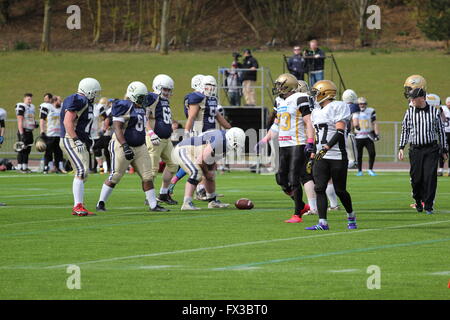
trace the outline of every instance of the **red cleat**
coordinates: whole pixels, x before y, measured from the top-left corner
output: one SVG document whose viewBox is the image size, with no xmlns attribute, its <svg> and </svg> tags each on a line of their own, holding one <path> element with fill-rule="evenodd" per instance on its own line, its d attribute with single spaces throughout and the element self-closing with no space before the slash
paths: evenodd
<svg viewBox="0 0 450 320">
<path fill-rule="evenodd" d="M 78 203 L 73 209 L 72 211 L 72 215 L 83 216 L 89 216 L 96 215 L 96 214 L 87 210 L 82 203 Z"/>
<path fill-rule="evenodd" d="M 287 223 L 299 223 L 303 222 L 302 218 L 300 216 L 296 215 L 291 215 L 293 216 L 289 219 L 284 221 Z"/>
<path fill-rule="evenodd" d="M 300 214 L 300 217 L 307 212 L 310 211 L 310 207 L 309 204 L 305 204 L 304 208 L 301 210 L 299 216 Z"/>
</svg>

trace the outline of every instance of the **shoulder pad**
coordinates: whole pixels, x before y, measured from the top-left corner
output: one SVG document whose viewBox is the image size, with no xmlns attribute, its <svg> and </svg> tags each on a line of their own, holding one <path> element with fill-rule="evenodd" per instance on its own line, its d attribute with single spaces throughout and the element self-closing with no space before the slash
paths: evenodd
<svg viewBox="0 0 450 320">
<path fill-rule="evenodd" d="M 118 117 L 122 116 L 127 113 L 127 111 L 131 108 L 132 104 L 132 102 L 128 100 L 117 100 L 115 101 L 114 101 L 111 109 L 111 113 L 113 117 Z"/>
<path fill-rule="evenodd" d="M 202 94 L 198 92 L 194 92 L 189 94 L 188 94 L 187 98 L 188 102 L 188 104 L 198 104 L 202 102 L 205 98 L 206 97 Z"/>
</svg>

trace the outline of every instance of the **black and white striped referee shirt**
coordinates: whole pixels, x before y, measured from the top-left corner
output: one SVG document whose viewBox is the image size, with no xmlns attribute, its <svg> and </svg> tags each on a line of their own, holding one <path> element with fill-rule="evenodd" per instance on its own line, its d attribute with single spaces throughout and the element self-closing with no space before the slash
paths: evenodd
<svg viewBox="0 0 450 320">
<path fill-rule="evenodd" d="M 422 146 L 430 144 L 436 141 L 444 148 L 448 151 L 448 148 L 443 124 L 441 119 L 439 110 L 427 104 L 425 108 L 417 108 L 411 105 L 407 110 L 403 120 L 399 148 L 403 149 L 408 142 L 412 145 Z"/>
</svg>

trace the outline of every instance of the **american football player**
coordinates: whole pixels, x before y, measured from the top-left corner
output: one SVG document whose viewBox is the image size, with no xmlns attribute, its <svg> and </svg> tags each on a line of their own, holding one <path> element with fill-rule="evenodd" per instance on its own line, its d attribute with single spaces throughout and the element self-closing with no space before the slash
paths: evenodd
<svg viewBox="0 0 450 320">
<path fill-rule="evenodd" d="M 115 100 L 112 107 L 113 124 L 114 132 L 109 146 L 111 154 L 112 172 L 103 184 L 99 200 L 96 207 L 97 211 L 106 211 L 105 204 L 112 192 L 114 188 L 120 181 L 130 164 L 138 174 L 142 181 L 142 188 L 149 205 L 149 211 L 163 212 L 170 211 L 158 205 L 153 184 L 153 180 L 151 161 L 146 145 L 146 134 L 145 130 L 146 116 L 146 111 L 144 107 L 145 100 L 148 93 L 147 87 L 141 82 L 135 81 L 129 84 L 126 93 L 127 100 Z"/>
<path fill-rule="evenodd" d="M 346 190 L 348 163 L 346 148 L 346 126 L 351 117 L 350 110 L 346 103 L 336 100 L 337 88 L 333 82 L 328 80 L 322 80 L 315 83 L 312 90 L 317 103 L 311 114 L 311 119 L 315 129 L 317 151 L 313 168 L 313 172 L 319 217 L 319 224 L 306 228 L 306 230 L 329 230 L 327 219 L 327 203 L 326 190 L 328 182 L 332 178 L 336 193 L 346 210 L 349 229 L 357 229 L 356 216 L 353 210 L 351 196 Z"/>
<path fill-rule="evenodd" d="M 183 139 L 175 148 L 172 155 L 174 161 L 182 167 L 187 173 L 189 177 L 186 183 L 184 199 L 181 210 L 200 210 L 193 203 L 192 197 L 197 185 L 204 175 L 205 178 L 205 186 L 208 202 L 208 208 L 227 208 L 229 204 L 222 203 L 218 200 L 215 191 L 215 166 L 217 161 L 225 156 L 227 152 L 232 150 L 240 152 L 245 144 L 245 134 L 242 129 L 234 127 L 228 130 L 209 130 L 199 135 Z"/>
<path fill-rule="evenodd" d="M 358 159 L 358 171 L 357 176 L 363 176 L 362 168 L 363 148 L 367 149 L 369 156 L 369 165 L 368 174 L 371 176 L 377 176 L 373 170 L 376 154 L 374 141 L 379 141 L 380 137 L 378 124 L 376 118 L 376 113 L 375 109 L 367 106 L 367 100 L 363 97 L 359 97 L 358 100 L 360 111 L 353 114 L 352 119 L 356 134 L 356 139 Z"/>
<path fill-rule="evenodd" d="M 172 125 L 172 114 L 169 100 L 173 93 L 174 87 L 174 82 L 172 78 L 165 74 L 161 74 L 156 76 L 153 80 L 152 86 L 153 92 L 148 93 L 145 103 L 146 104 L 147 114 L 149 120 L 146 125 L 147 132 L 146 141 L 148 150 L 152 163 L 152 175 L 155 180 L 159 169 L 160 158 L 166 165 L 162 177 L 162 183 L 158 200 L 170 205 L 176 205 L 178 202 L 172 199 L 168 191 L 171 179 L 177 171 L 178 167 L 171 159 L 171 155 L 173 148 L 170 138 L 173 132 Z"/>
<path fill-rule="evenodd" d="M 24 144 L 24 146 L 19 152 L 18 150 L 17 159 L 18 165 L 17 169 L 23 173 L 27 173 L 31 172 L 28 166 L 28 161 L 32 146 L 34 141 L 33 136 L 33 131 L 37 126 L 35 118 L 35 107 L 32 103 L 32 94 L 27 92 L 24 96 L 23 102 L 16 104 L 16 115 L 18 127 L 18 141 Z"/>
<path fill-rule="evenodd" d="M 447 97 L 445 103 L 446 101 L 446 104 L 441 106 L 442 113 L 440 114 L 442 115 L 444 120 L 443 119 L 444 127 L 448 146 L 449 144 L 450 146 L 450 97 Z M 444 159 L 441 156 L 441 159 L 440 168 L 443 170 L 445 163 Z M 450 178 L 450 158 L 449 156 L 448 163 L 448 175 Z"/>
<path fill-rule="evenodd" d="M 100 83 L 95 78 L 84 78 L 79 82 L 77 93 L 71 95 L 64 99 L 60 114 L 61 124 L 61 134 L 60 147 L 68 158 L 75 172 L 73 183 L 74 206 L 72 210 L 72 215 L 84 216 L 95 215 L 84 207 L 84 184 L 88 176 L 89 164 L 89 155 L 88 150 L 91 145 L 90 133 L 93 119 L 93 104 L 95 99 L 98 98 L 101 91 Z"/>
</svg>

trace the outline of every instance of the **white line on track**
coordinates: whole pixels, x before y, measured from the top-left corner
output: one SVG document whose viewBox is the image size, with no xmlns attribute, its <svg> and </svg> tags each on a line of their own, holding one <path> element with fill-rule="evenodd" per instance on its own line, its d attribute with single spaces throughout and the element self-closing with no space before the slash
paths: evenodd
<svg viewBox="0 0 450 320">
<path fill-rule="evenodd" d="M 217 246 L 196 248 L 162 252 L 116 257 L 78 262 L 74 262 L 63 264 L 36 267 L 38 268 L 51 269 L 67 267 L 67 266 L 72 264 L 79 265 L 84 265 L 125 260 L 162 256 L 206 251 L 254 245 L 258 245 L 278 242 L 285 241 L 289 241 L 301 239 L 306 239 L 328 237 L 339 235 L 352 235 L 366 232 L 415 227 L 427 225 L 431 225 L 445 223 L 449 223 L 450 220 L 445 220 L 441 221 L 437 221 L 405 225 L 400 225 L 388 227 L 370 229 L 366 229 L 354 231 L 347 231 L 331 233 L 323 233 L 307 236 L 302 236 L 296 237 L 275 239 L 236 243 L 232 244 Z M 13 269 L 18 268 L 13 266 L 7 267 L 0 267 L 0 269 Z M 33 268 L 32 266 L 24 268 Z"/>
</svg>

